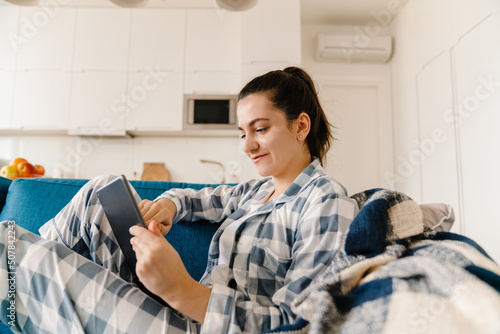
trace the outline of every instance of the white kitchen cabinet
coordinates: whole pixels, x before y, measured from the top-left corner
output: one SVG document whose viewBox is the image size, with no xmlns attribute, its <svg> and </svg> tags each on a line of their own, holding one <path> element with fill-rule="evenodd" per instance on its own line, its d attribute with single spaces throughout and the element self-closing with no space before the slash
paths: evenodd
<svg viewBox="0 0 500 334">
<path fill-rule="evenodd" d="M 197 72 L 195 73 L 185 73 L 185 81 L 184 90 L 185 94 L 237 94 L 242 87 L 240 83 L 241 79 L 241 73 L 223 72 Z"/>
<path fill-rule="evenodd" d="M 214 9 L 202 9 L 198 10 L 187 10 L 187 17 L 186 40 L 186 56 L 185 71 L 189 73 L 198 72 L 228 72 L 239 73 L 241 60 L 241 14 L 237 13 Z"/>
<path fill-rule="evenodd" d="M 301 34 L 300 11 L 300 0 L 267 0 L 265 1 L 259 1 L 255 7 L 242 13 L 242 24 L 241 33 L 242 39 L 242 64 L 262 63 L 287 63 L 296 65 L 301 64 Z"/>
<path fill-rule="evenodd" d="M 119 106 L 127 110 L 126 129 L 130 131 L 173 131 L 182 129 L 183 91 L 183 77 L 182 73 L 155 72 L 157 73 L 139 72 L 141 73 L 130 73 L 127 91 L 128 98 Z"/>
<path fill-rule="evenodd" d="M 15 73 L 12 71 L 8 71 L 0 70 L 0 129 L 11 129 L 12 116 L 13 94 L 14 93 Z"/>
<path fill-rule="evenodd" d="M 15 70 L 16 62 L 16 52 L 21 45 L 27 40 L 22 38 L 22 37 L 19 33 L 19 25 L 20 7 L 11 7 L 3 6 L 0 11 L 0 36 L 3 36 L 0 39 L 0 70 Z"/>
<path fill-rule="evenodd" d="M 97 9 L 87 8 L 78 8 L 77 12 L 75 40 L 73 70 L 78 71 L 86 70 L 123 71 L 127 70 L 128 65 L 131 13 L 130 9 L 118 8 L 101 8 Z"/>
<path fill-rule="evenodd" d="M 184 64 L 185 30 L 186 10 L 152 9 L 137 9 L 132 12 L 132 21 L 130 43 L 130 52 L 129 71 L 134 72 L 143 71 L 147 68 L 170 72 L 184 72 Z"/>
<path fill-rule="evenodd" d="M 67 128 L 68 120 L 69 89 L 71 76 L 69 72 L 57 71 L 24 71 L 16 73 L 14 98 L 12 120 L 12 129 L 35 130 L 61 130 Z"/>
<path fill-rule="evenodd" d="M 125 135 L 125 122 L 127 111 L 123 106 L 123 101 L 126 101 L 127 74 L 122 72 L 92 72 L 79 72 L 73 74 L 70 107 L 69 133 L 83 135 Z"/>
<path fill-rule="evenodd" d="M 72 67 L 72 63 L 74 40 L 74 36 L 76 13 L 76 9 L 72 8 L 30 7 L 22 7 L 21 14 L 21 28 L 31 22 L 32 26 L 29 38 L 25 44 L 20 45 L 18 54 L 17 65 L 17 70 L 59 70 L 70 71 Z"/>
</svg>

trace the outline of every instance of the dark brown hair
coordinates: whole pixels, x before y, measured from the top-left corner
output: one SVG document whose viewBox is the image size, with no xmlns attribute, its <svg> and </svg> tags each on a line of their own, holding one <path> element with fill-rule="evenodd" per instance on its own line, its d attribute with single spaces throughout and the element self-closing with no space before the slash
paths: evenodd
<svg viewBox="0 0 500 334">
<path fill-rule="evenodd" d="M 275 70 L 255 78 L 248 83 L 239 93 L 238 100 L 242 100 L 249 95 L 259 93 L 267 94 L 268 98 L 271 103 L 273 108 L 283 111 L 289 122 L 296 120 L 301 113 L 304 112 L 311 118 L 311 126 L 309 134 L 306 139 L 306 143 L 312 157 L 318 158 L 322 166 L 326 158 L 326 154 L 331 146 L 332 137 L 331 126 L 320 104 L 314 84 L 310 76 L 303 69 L 296 67 L 288 67 L 283 70 Z"/>
</svg>

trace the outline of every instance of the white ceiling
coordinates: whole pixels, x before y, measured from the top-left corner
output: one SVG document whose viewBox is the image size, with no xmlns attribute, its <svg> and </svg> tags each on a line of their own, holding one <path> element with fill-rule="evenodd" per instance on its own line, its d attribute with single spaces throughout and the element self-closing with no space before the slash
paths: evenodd
<svg viewBox="0 0 500 334">
<path fill-rule="evenodd" d="M 375 19 L 373 12 L 379 13 L 382 10 L 387 10 L 390 4 L 399 3 L 403 6 L 408 0 L 401 0 L 397 1 L 393 0 L 301 0 L 301 19 L 303 24 L 349 25 L 369 23 L 368 22 Z M 67 0 L 61 3 L 64 6 L 101 7 L 113 7 L 117 4 L 134 7 L 148 7 L 153 8 L 157 7 L 162 8 L 168 7 L 173 8 L 218 8 L 215 0 Z M 0 5 L 16 4 L 33 5 L 39 4 L 41 0 L 0 0 Z"/>
<path fill-rule="evenodd" d="M 399 9 L 409 0 L 403 0 L 395 2 L 394 0 L 301 0 L 301 19 L 303 24 L 326 24 L 330 25 L 359 24 L 367 23 L 375 19 L 376 13 L 380 13 L 384 10 L 388 12 L 389 6 L 396 3 L 400 3 Z"/>
</svg>

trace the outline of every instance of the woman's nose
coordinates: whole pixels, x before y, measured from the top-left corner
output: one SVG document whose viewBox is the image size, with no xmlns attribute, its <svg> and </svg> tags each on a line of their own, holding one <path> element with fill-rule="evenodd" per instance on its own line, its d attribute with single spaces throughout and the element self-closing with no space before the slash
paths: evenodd
<svg viewBox="0 0 500 334">
<path fill-rule="evenodd" d="M 243 140 L 243 144 L 242 142 L 243 147 L 243 151 L 248 154 L 254 151 L 258 148 L 258 144 L 253 136 L 249 135 L 247 135 Z"/>
</svg>

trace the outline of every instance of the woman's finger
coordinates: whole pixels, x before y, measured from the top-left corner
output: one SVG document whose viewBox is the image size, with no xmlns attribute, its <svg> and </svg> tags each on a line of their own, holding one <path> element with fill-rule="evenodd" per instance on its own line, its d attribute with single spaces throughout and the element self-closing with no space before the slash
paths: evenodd
<svg viewBox="0 0 500 334">
<path fill-rule="evenodd" d="M 140 201 L 138 205 L 139 209 L 141 209 L 144 205 L 144 204 L 148 202 L 150 200 L 144 199 Z"/>
<path fill-rule="evenodd" d="M 152 201 L 148 200 L 142 200 L 138 205 L 142 216 L 146 219 L 145 217 L 150 210 L 152 203 Z"/>
</svg>

